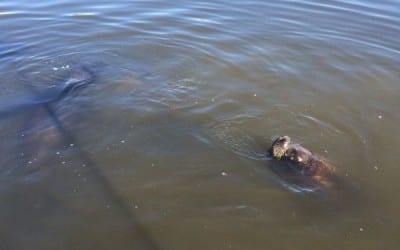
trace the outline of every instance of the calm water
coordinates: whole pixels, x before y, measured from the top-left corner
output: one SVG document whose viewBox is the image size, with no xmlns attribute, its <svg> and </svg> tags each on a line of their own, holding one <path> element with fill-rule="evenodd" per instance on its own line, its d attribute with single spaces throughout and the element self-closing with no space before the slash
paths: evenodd
<svg viewBox="0 0 400 250">
<path fill-rule="evenodd" d="M 400 245 L 400 198 L 399 137 L 400 112 L 400 1 L 394 0 L 244 1 L 62 1 L 5 1 L 0 2 L 0 112 L 7 113 L 0 117 L 0 249 L 174 249 L 397 249 Z M 320 194 L 300 191 L 270 170 L 272 163 L 264 154 L 274 137 L 287 133 L 297 142 L 326 157 L 339 168 L 349 185 L 345 188 Z M 84 65 L 97 75 L 94 83 L 75 90 L 58 102 L 37 105 L 39 93 L 57 89 L 73 70 Z M 14 109 L 23 103 L 24 109 Z"/>
</svg>

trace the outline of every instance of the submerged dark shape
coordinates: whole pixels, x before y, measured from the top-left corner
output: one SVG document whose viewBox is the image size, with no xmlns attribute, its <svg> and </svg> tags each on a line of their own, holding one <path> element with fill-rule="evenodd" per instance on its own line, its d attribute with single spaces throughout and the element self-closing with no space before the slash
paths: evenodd
<svg viewBox="0 0 400 250">
<path fill-rule="evenodd" d="M 93 82 L 95 80 L 95 76 L 93 72 L 88 68 L 86 66 L 82 66 L 80 67 L 75 69 L 66 80 L 62 83 L 62 87 L 61 90 L 58 95 L 55 95 L 54 98 L 49 100 L 48 102 L 56 101 L 62 98 L 67 94 L 73 90 Z"/>
<path fill-rule="evenodd" d="M 297 177 L 295 179 L 301 182 L 301 185 L 308 187 L 316 187 L 326 189 L 334 187 L 338 182 L 338 174 L 335 166 L 334 166 L 327 160 L 321 156 L 313 153 L 299 144 L 292 144 L 290 136 L 279 136 L 272 144 L 268 152 L 273 159 L 280 163 L 276 169 L 281 175 L 285 174 Z"/>
<path fill-rule="evenodd" d="M 68 130 L 63 121 L 58 115 L 52 104 L 64 97 L 72 91 L 79 87 L 92 83 L 95 79 L 95 75 L 86 67 L 79 67 L 74 69 L 66 80 L 60 83 L 62 89 L 54 95 L 46 95 L 47 99 L 42 99 L 38 98 L 39 102 L 31 104 L 40 107 L 43 112 L 47 115 L 51 122 L 54 129 L 54 137 L 58 137 L 58 144 L 52 141 L 53 145 L 63 146 L 68 145 L 74 145 L 70 150 L 74 150 L 77 158 L 81 160 L 83 166 L 90 169 L 90 174 L 93 178 L 96 186 L 101 192 L 107 195 L 109 200 L 116 212 L 120 214 L 127 223 L 124 227 L 129 241 L 127 244 L 135 247 L 141 249 L 157 250 L 161 249 L 158 244 L 143 226 L 138 219 L 131 205 L 127 204 L 110 182 L 107 176 L 91 157 L 90 155 L 83 150 L 79 141 L 72 132 Z M 43 135 L 48 136 L 48 130 L 43 133 L 38 133 L 39 140 L 33 143 L 37 147 L 44 143 L 39 136 Z M 38 160 L 39 156 L 28 157 Z M 51 145 L 46 145 L 48 150 Z M 25 140 L 22 142 L 25 144 Z"/>
<path fill-rule="evenodd" d="M 33 107 L 38 105 L 49 104 L 58 101 L 63 98 L 69 93 L 73 90 L 91 83 L 95 81 L 95 76 L 93 72 L 89 68 L 85 66 L 79 66 L 72 70 L 72 71 L 69 75 L 65 80 L 58 84 L 56 88 L 49 89 L 49 90 L 42 93 L 37 93 L 33 90 L 36 94 L 35 98 L 24 103 L 19 104 L 8 108 L 4 110 L 0 111 L 0 118 L 3 118 L 9 115 L 15 114 L 17 112 L 26 108 Z"/>
</svg>

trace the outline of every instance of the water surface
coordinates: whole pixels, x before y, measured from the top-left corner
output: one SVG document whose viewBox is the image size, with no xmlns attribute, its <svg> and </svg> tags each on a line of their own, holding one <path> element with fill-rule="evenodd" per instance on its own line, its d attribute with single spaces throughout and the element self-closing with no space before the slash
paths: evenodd
<svg viewBox="0 0 400 250">
<path fill-rule="evenodd" d="M 0 118 L 1 135 L 0 148 L 0 249 L 266 249 L 397 249 L 400 244 L 398 210 L 400 203 L 398 196 L 400 171 L 398 167 L 400 140 L 398 133 L 400 98 L 400 4 L 398 0 L 378 1 L 253 1 L 239 2 L 225 1 L 44 1 L 38 2 L 5 0 L 0 3 L 0 71 L 2 78 L 0 86 L 0 112 L 22 104 L 28 104 L 27 108 Z M 300 191 L 271 171 L 271 160 L 264 154 L 274 137 L 287 133 L 298 143 L 327 158 L 340 169 L 349 184 L 348 189 L 321 194 Z M 91 68 L 96 75 L 95 83 L 73 91 L 60 101 L 48 105 L 28 105 L 41 93 L 57 87 L 79 65 Z"/>
</svg>

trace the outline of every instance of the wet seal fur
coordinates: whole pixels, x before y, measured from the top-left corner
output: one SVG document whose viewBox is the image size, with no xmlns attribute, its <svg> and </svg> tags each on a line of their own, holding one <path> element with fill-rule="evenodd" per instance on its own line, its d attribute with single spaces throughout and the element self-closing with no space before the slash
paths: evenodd
<svg viewBox="0 0 400 250">
<path fill-rule="evenodd" d="M 300 179 L 303 185 L 310 186 L 317 186 L 323 189 L 327 189 L 331 188 L 337 184 L 339 176 L 335 167 L 326 159 L 318 155 L 313 153 L 299 144 L 293 144 L 289 136 L 279 136 L 272 144 L 268 152 L 273 159 L 281 163 L 285 164 L 286 168 L 283 172 L 281 170 L 281 175 L 286 174 L 294 174 Z M 278 167 L 282 169 L 282 166 Z"/>
</svg>

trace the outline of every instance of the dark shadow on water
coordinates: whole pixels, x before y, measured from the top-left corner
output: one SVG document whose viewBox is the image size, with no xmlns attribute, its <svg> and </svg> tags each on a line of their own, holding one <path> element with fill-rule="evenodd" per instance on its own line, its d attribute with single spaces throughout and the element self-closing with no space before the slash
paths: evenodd
<svg viewBox="0 0 400 250">
<path fill-rule="evenodd" d="M 40 92 L 32 87 L 29 88 L 29 91 L 35 96 L 30 100 L 28 100 L 23 103 L 13 105 L 13 106 L 0 110 L 0 119 L 5 119 L 10 116 L 29 111 L 43 105 L 55 103 L 59 101 L 72 92 L 91 83 L 92 83 L 96 80 L 96 76 L 89 67 L 83 65 L 73 69 L 65 80 L 57 84 L 57 87 L 51 88 L 43 92 Z"/>
<path fill-rule="evenodd" d="M 77 156 L 82 159 L 82 160 L 91 171 L 95 178 L 98 182 L 99 186 L 110 198 L 112 203 L 116 205 L 120 213 L 131 223 L 132 238 L 134 245 L 138 244 L 145 249 L 153 249 L 155 250 L 160 249 L 154 239 L 148 234 L 146 230 L 139 222 L 132 210 L 123 200 L 116 192 L 105 176 L 96 164 L 81 148 L 79 142 L 75 139 L 74 135 L 67 130 L 63 125 L 50 105 L 44 103 L 43 107 L 51 118 L 66 144 L 72 144 L 76 146 L 77 152 Z"/>
<path fill-rule="evenodd" d="M 86 85 L 95 81 L 95 74 L 90 70 L 84 66 L 76 69 L 64 83 L 66 87 L 65 87 L 53 97 L 47 95 L 45 96 L 51 99 L 43 99 L 40 94 L 36 103 L 29 103 L 25 106 L 29 108 L 33 108 L 32 111 L 38 108 L 43 110 L 46 115 L 51 121 L 60 137 L 64 145 L 69 145 L 73 144 L 76 152 L 76 156 L 85 164 L 94 178 L 101 193 L 106 194 L 119 213 L 129 224 L 129 229 L 130 235 L 128 244 L 134 248 L 131 249 L 151 249 L 156 250 L 160 249 L 157 243 L 141 224 L 130 206 L 128 206 L 116 191 L 102 171 L 86 152 L 83 151 L 78 140 L 75 137 L 73 133 L 66 129 L 62 122 L 53 108 L 52 104 L 63 98 L 66 95 L 78 87 Z M 5 118 L 9 115 L 17 115 L 18 108 L 10 111 L 6 111 L 2 113 L 0 118 Z M 0 247 L 6 247 L 3 249 L 13 249 L 8 246 L 6 241 L 1 241 Z M 34 95 L 38 95 L 33 89 Z M 74 83 L 69 86 L 68 83 Z M 21 129 L 25 130 L 26 126 Z M 28 123 L 31 122 L 29 118 Z"/>
</svg>

